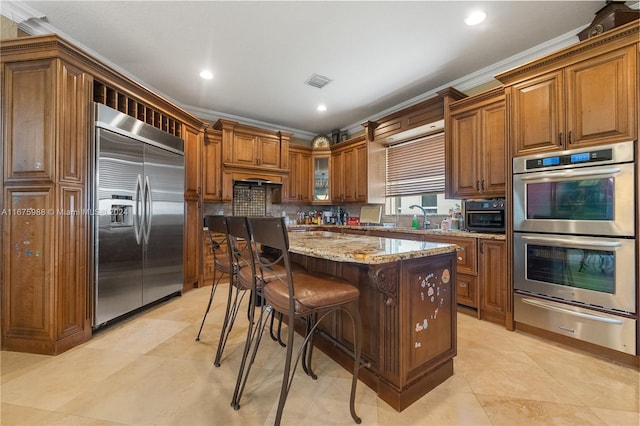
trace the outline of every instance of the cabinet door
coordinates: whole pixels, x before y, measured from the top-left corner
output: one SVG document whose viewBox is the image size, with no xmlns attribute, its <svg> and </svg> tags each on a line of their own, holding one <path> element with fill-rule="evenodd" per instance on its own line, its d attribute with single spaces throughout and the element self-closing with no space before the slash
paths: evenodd
<svg viewBox="0 0 640 426">
<path fill-rule="evenodd" d="M 459 249 L 456 253 L 457 267 L 457 271 L 464 274 L 473 275 L 477 275 L 477 263 L 476 238 L 456 237 L 437 235 L 426 235 L 423 237 L 424 241 L 445 243 L 458 245 Z"/>
<path fill-rule="evenodd" d="M 258 151 L 257 158 L 257 166 L 269 168 L 280 168 L 280 139 L 261 136 L 257 140 Z"/>
<path fill-rule="evenodd" d="M 200 163 L 202 147 L 200 132 L 187 126 L 184 126 L 183 134 L 185 155 L 184 161 L 185 167 L 185 196 L 189 196 L 193 198 L 199 198 L 201 191 L 201 183 L 200 179 L 201 167 Z"/>
<path fill-rule="evenodd" d="M 340 203 L 344 201 L 344 158 L 341 152 L 332 152 L 331 157 L 330 169 L 331 177 L 330 183 L 331 193 L 331 199 L 333 203 Z"/>
<path fill-rule="evenodd" d="M 573 145 L 590 145 L 631 140 L 636 139 L 635 116 L 637 109 L 637 91 L 636 87 L 637 71 L 635 46 L 625 47 L 565 68 L 567 106 L 567 143 Z"/>
<path fill-rule="evenodd" d="M 480 295 L 480 317 L 502 323 L 506 321 L 506 263 L 505 242 L 497 240 L 480 240 L 479 269 Z"/>
<path fill-rule="evenodd" d="M 564 107 L 563 100 L 563 72 L 559 70 L 526 81 L 515 85 L 511 89 L 511 132 L 514 155 L 521 155 L 558 150 L 563 148 Z"/>
<path fill-rule="evenodd" d="M 239 133 L 235 133 L 233 138 L 231 162 L 237 165 L 246 166 L 253 166 L 257 165 L 257 137 L 252 135 L 247 135 Z"/>
<path fill-rule="evenodd" d="M 354 155 L 356 163 L 356 175 L 354 181 L 356 182 L 355 195 L 355 201 L 365 203 L 367 202 L 368 184 L 368 169 L 367 148 L 366 144 L 362 144 L 354 147 Z"/>
<path fill-rule="evenodd" d="M 203 221 L 199 206 L 201 202 L 188 200 L 185 203 L 185 219 L 184 242 L 184 279 L 183 290 L 186 291 L 199 286 L 200 270 L 199 272 L 200 262 L 201 237 Z"/>
<path fill-rule="evenodd" d="M 482 118 L 482 149 L 478 154 L 478 160 L 481 165 L 477 166 L 481 169 L 480 184 L 480 189 L 484 197 L 492 196 L 499 197 L 504 197 L 506 193 L 506 108 L 504 100 L 483 108 L 481 112 Z"/>
<path fill-rule="evenodd" d="M 478 110 L 474 110 L 469 111 L 452 116 L 451 120 L 452 126 L 452 145 L 451 149 L 452 161 L 452 169 L 446 172 L 452 174 L 450 179 L 451 185 L 448 195 L 452 197 L 457 197 L 474 196 L 479 194 L 479 190 L 480 180 L 478 176 L 477 163 L 477 153 L 480 149 L 480 116 Z"/>
<path fill-rule="evenodd" d="M 458 273 L 456 281 L 456 301 L 458 304 L 474 308 L 478 308 L 477 293 L 477 277 L 475 276 Z"/>
<path fill-rule="evenodd" d="M 295 150 L 290 150 L 289 155 L 289 160 L 290 174 L 286 181 L 285 196 L 285 201 L 292 202 L 309 202 L 311 190 L 310 186 L 311 172 L 311 154 L 306 152 Z"/>
<path fill-rule="evenodd" d="M 343 177 L 344 182 L 343 184 L 344 188 L 343 195 L 344 193 L 343 202 L 356 202 L 357 182 L 357 157 L 354 149 L 349 149 L 343 152 Z"/>
<path fill-rule="evenodd" d="M 203 156 L 203 197 L 204 201 L 220 201 L 222 197 L 221 174 L 221 135 L 211 135 L 207 134 L 204 139 Z"/>
</svg>

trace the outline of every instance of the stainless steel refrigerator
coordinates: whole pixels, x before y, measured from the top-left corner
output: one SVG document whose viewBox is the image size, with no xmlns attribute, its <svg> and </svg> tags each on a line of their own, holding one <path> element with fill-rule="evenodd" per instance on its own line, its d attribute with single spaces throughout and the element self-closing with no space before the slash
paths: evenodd
<svg viewBox="0 0 640 426">
<path fill-rule="evenodd" d="M 95 161 L 94 210 L 92 214 L 94 226 L 94 304 L 93 327 L 99 327 L 109 321 L 170 295 L 179 293 L 183 286 L 184 172 L 184 144 L 183 140 L 118 111 L 100 104 L 95 104 Z"/>
</svg>

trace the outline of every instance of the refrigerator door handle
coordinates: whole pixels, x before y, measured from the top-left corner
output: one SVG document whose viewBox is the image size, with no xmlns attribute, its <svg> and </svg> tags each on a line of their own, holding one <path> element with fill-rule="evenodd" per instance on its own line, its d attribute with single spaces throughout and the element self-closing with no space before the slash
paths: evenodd
<svg viewBox="0 0 640 426">
<path fill-rule="evenodd" d="M 142 238 L 142 220 L 144 212 L 144 203 L 142 199 L 142 178 L 139 173 L 137 177 L 136 187 L 135 208 L 133 224 L 134 224 L 134 231 L 136 239 L 137 244 L 140 245 Z"/>
<path fill-rule="evenodd" d="M 144 241 L 146 245 L 148 242 L 151 229 L 151 221 L 153 216 L 151 191 L 149 177 L 145 175 L 144 192 L 145 209 L 144 212 L 144 224 L 143 228 L 144 232 Z"/>
</svg>

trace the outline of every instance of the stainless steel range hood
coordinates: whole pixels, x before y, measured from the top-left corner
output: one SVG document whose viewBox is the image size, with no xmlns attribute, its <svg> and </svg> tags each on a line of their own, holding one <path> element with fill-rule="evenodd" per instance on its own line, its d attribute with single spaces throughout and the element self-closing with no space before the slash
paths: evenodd
<svg viewBox="0 0 640 426">
<path fill-rule="evenodd" d="M 277 181 L 273 181 L 261 178 L 244 178 L 240 179 L 233 179 L 233 185 L 240 184 L 251 186 L 272 186 L 281 187 L 284 183 Z"/>
</svg>

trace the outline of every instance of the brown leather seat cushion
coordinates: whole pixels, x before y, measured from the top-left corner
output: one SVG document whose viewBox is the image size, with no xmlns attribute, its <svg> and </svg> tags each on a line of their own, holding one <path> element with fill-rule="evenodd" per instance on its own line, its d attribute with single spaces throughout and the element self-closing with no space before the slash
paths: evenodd
<svg viewBox="0 0 640 426">
<path fill-rule="evenodd" d="M 252 285 L 252 271 L 250 266 L 243 266 L 238 270 L 237 275 L 237 282 L 239 288 L 247 289 L 251 289 Z M 286 275 L 286 271 L 284 267 L 279 265 L 275 265 L 272 271 L 267 271 L 265 270 L 262 277 L 263 279 L 259 278 L 256 283 L 257 287 L 260 288 L 264 285 L 264 282 L 270 282 L 276 278 L 280 276 Z M 260 278 L 260 273 L 258 268 L 257 273 Z"/>
<path fill-rule="evenodd" d="M 343 279 L 329 275 L 301 272 L 294 275 L 295 301 L 295 314 L 304 314 L 310 311 L 330 308 L 358 300 L 360 294 L 358 288 Z M 289 290 L 286 282 L 275 280 L 265 285 L 263 292 L 267 302 L 277 310 L 286 313 L 288 309 Z"/>
<path fill-rule="evenodd" d="M 228 257 L 225 255 L 218 255 L 218 256 L 214 258 L 214 260 L 216 271 L 218 271 L 226 274 L 230 274 L 231 269 Z"/>
</svg>

